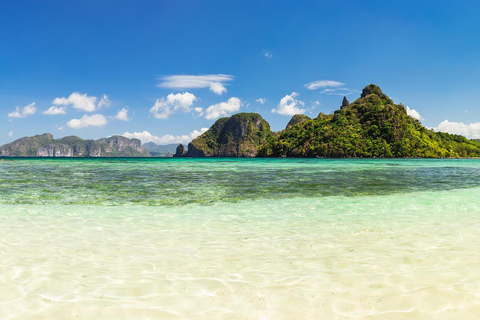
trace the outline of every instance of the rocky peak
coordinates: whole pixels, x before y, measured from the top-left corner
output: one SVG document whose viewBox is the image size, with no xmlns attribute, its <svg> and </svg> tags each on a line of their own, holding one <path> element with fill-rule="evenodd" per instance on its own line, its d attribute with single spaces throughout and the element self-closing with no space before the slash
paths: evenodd
<svg viewBox="0 0 480 320">
<path fill-rule="evenodd" d="M 350 103 L 346 97 L 347 96 L 344 96 L 341 107 L 339 108 L 343 110 L 347 108 Z"/>
<path fill-rule="evenodd" d="M 287 129 L 291 127 L 292 126 L 305 121 L 310 120 L 311 120 L 311 118 L 305 115 L 301 114 L 295 114 L 288 123 L 286 127 Z"/>
<path fill-rule="evenodd" d="M 176 149 L 176 154 L 175 152 L 174 157 L 185 157 L 187 155 L 187 151 L 186 151 L 184 146 L 183 144 L 179 144 Z"/>
<path fill-rule="evenodd" d="M 361 96 L 361 98 L 365 98 L 366 96 L 370 94 L 374 94 L 380 97 L 383 97 L 384 94 L 378 86 L 374 84 L 369 84 L 369 85 L 365 87 L 362 91 Z"/>
</svg>

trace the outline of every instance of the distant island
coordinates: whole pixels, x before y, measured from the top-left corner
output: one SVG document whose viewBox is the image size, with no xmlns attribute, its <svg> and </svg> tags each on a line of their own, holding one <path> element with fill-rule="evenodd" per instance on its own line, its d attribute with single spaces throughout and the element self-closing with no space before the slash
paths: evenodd
<svg viewBox="0 0 480 320">
<path fill-rule="evenodd" d="M 371 84 L 363 89 L 360 98 L 351 103 L 344 97 L 341 107 L 330 115 L 320 113 L 314 120 L 304 115 L 294 115 L 284 130 L 275 133 L 271 131 L 268 123 L 258 113 L 241 113 L 217 120 L 210 129 L 192 141 L 188 146 L 188 152 L 182 144 L 177 147 L 176 157 L 327 157 L 331 158 L 344 157 L 387 157 L 391 158 L 404 157 L 433 158 L 480 157 L 480 143 L 461 136 L 431 130 L 426 128 L 417 120 L 407 115 L 406 108 L 401 104 L 396 104 L 375 85 Z"/>
<path fill-rule="evenodd" d="M 121 136 L 113 136 L 96 140 L 85 140 L 75 136 L 69 136 L 59 139 L 54 139 L 51 133 L 45 133 L 45 134 L 22 138 L 7 144 L 0 147 L 0 156 L 7 157 L 151 157 L 150 153 L 142 148 L 140 139 L 131 139 Z"/>
<path fill-rule="evenodd" d="M 153 142 L 148 142 L 142 145 L 143 148 L 149 152 L 152 157 L 173 157 L 176 151 L 178 144 L 159 145 Z"/>
<path fill-rule="evenodd" d="M 362 90 L 361 96 L 351 104 L 345 96 L 339 109 L 328 115 L 321 113 L 314 119 L 302 114 L 293 115 L 283 131 L 272 132 L 269 124 L 259 113 L 238 113 L 228 117 L 218 119 L 206 132 L 191 141 L 187 148 L 182 144 L 158 145 L 150 141 L 142 145 L 139 139 L 131 139 L 118 135 L 96 140 L 86 140 L 73 136 L 56 139 L 49 133 L 19 139 L 0 147 L 0 156 L 5 157 L 193 157 L 254 157 L 367 158 L 379 157 L 384 158 L 459 158 L 480 156 L 480 142 L 457 135 L 434 131 L 426 128 L 417 120 L 407 115 L 406 108 L 401 104 L 396 104 L 375 85 L 371 84 Z"/>
</svg>

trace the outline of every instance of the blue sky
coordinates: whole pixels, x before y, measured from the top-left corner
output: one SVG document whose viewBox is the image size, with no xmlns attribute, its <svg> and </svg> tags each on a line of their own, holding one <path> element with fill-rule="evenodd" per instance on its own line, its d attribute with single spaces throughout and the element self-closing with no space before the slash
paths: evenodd
<svg viewBox="0 0 480 320">
<path fill-rule="evenodd" d="M 340 106 L 344 93 L 351 102 L 357 98 L 360 90 L 371 82 L 379 85 L 386 94 L 410 108 L 413 116 L 421 116 L 424 126 L 480 139 L 480 21 L 477 17 L 480 7 L 475 1 L 138 1 L 97 1 L 12 1 L 0 3 L 0 145 L 28 135 L 50 132 L 56 137 L 75 135 L 85 138 L 98 138 L 114 134 L 126 134 L 159 143 L 186 142 L 213 124 L 216 118 L 238 112 L 259 112 L 275 130 L 283 129 L 293 113 L 301 112 L 314 117 L 320 112 L 329 113 Z"/>
</svg>

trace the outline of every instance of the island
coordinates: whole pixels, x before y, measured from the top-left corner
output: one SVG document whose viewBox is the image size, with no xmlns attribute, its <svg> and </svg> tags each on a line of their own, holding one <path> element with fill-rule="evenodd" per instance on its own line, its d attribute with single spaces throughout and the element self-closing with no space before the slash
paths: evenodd
<svg viewBox="0 0 480 320">
<path fill-rule="evenodd" d="M 0 147 L 0 156 L 5 157 L 151 157 L 150 153 L 142 148 L 140 139 L 131 139 L 118 135 L 96 140 L 85 140 L 75 136 L 69 136 L 58 139 L 54 139 L 51 133 L 46 133 L 30 137 L 24 137 L 7 144 Z"/>
<path fill-rule="evenodd" d="M 180 147 L 175 156 L 192 157 L 283 157 L 336 158 L 340 157 L 355 158 L 375 157 L 388 158 L 437 158 L 480 157 L 480 143 L 461 136 L 427 129 L 417 120 L 408 115 L 405 107 L 401 104 L 395 104 L 377 85 L 371 84 L 362 90 L 361 96 L 351 104 L 345 97 L 339 109 L 328 115 L 321 113 L 314 119 L 304 115 L 294 115 L 284 130 L 272 133 L 269 125 L 258 113 L 241 113 L 217 120 L 210 129 L 189 143 L 187 153 Z"/>
</svg>

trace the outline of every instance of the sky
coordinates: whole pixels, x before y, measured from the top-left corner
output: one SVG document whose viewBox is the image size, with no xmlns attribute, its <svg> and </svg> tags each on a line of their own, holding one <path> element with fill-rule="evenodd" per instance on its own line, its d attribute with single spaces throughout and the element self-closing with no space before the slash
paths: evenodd
<svg viewBox="0 0 480 320">
<path fill-rule="evenodd" d="M 119 134 L 161 144 L 188 142 L 211 126 L 216 119 L 240 112 L 258 112 L 269 122 L 273 130 L 282 130 L 293 114 L 302 113 L 315 118 L 320 111 L 328 114 L 339 108 L 345 95 L 351 102 L 358 98 L 362 89 L 370 83 L 376 84 L 397 103 L 407 105 L 409 114 L 435 130 L 461 134 L 471 138 L 480 138 L 480 19 L 480 3 L 473 1 L 237 1 L 185 1 L 181 0 L 129 1 L 108 0 L 84 1 L 18 1 L 0 2 L 0 145 L 22 137 L 49 132 L 56 138 L 72 135 L 93 139 Z"/>
</svg>

